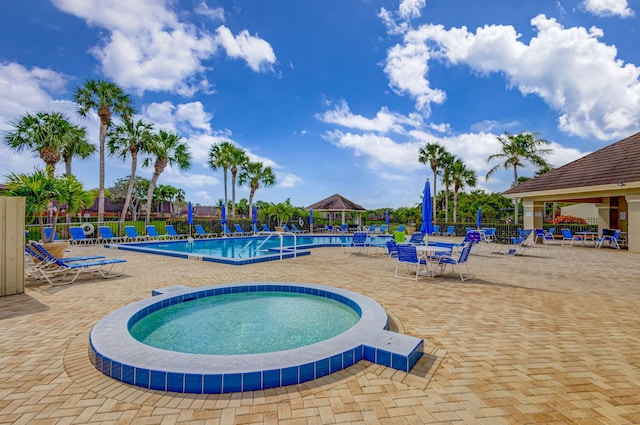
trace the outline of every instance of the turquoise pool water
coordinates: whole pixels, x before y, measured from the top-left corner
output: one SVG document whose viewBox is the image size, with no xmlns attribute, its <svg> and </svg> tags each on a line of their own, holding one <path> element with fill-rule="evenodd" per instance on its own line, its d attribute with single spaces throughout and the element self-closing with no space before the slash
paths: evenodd
<svg viewBox="0 0 640 425">
<path fill-rule="evenodd" d="M 343 333 L 357 323 L 360 317 L 353 309 L 340 302 L 322 297 L 293 293 L 254 292 L 239 294 L 228 294 L 198 299 L 164 308 L 143 318 L 132 326 L 130 330 L 132 336 L 142 343 L 165 350 L 197 354 L 210 354 L 220 355 L 261 353 L 289 350 L 322 341 Z"/>
<path fill-rule="evenodd" d="M 283 236 L 282 242 L 283 250 L 279 249 L 281 245 L 280 237 L 274 235 L 270 237 L 266 236 L 231 237 L 207 239 L 143 242 L 130 243 L 117 245 L 118 249 L 122 249 L 155 254 L 239 265 L 305 255 L 309 255 L 309 248 L 340 246 L 349 245 L 352 239 L 352 235 L 316 235 L 296 236 L 295 240 L 296 250 L 293 252 L 294 236 Z M 390 236 L 377 236 L 368 236 L 368 242 L 373 245 L 383 246 Z"/>
</svg>

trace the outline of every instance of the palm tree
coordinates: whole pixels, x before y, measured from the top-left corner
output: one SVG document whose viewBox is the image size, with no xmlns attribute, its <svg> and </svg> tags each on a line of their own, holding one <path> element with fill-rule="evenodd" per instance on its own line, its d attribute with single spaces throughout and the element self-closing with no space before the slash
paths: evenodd
<svg viewBox="0 0 640 425">
<path fill-rule="evenodd" d="M 130 96 L 117 84 L 101 80 L 97 80 L 92 79 L 86 81 L 82 87 L 75 88 L 74 100 L 78 106 L 78 111 L 79 115 L 86 117 L 89 112 L 95 110 L 100 119 L 99 150 L 100 159 L 99 166 L 98 221 L 99 226 L 103 223 L 104 217 L 105 181 L 105 142 L 108 128 L 111 124 L 112 115 L 114 114 L 124 119 L 130 118 L 134 113 Z"/>
<path fill-rule="evenodd" d="M 456 157 L 451 167 L 451 178 L 454 188 L 454 202 L 453 219 L 454 223 L 457 223 L 457 209 L 458 193 L 460 189 L 464 189 L 466 186 L 475 187 L 477 183 L 477 176 L 475 171 L 468 168 L 464 162 L 460 159 Z"/>
<path fill-rule="evenodd" d="M 152 136 L 151 132 L 153 128 L 153 124 L 139 120 L 134 122 L 126 117 L 123 123 L 110 130 L 107 135 L 109 139 L 107 143 L 110 154 L 119 156 L 122 160 L 126 160 L 127 156 L 131 154 L 131 172 L 128 187 L 119 221 L 119 234 L 122 235 L 125 218 L 130 204 L 135 182 L 138 159 L 138 153 L 149 153 L 152 140 Z"/>
<path fill-rule="evenodd" d="M 433 190 L 434 196 L 437 192 L 436 188 L 437 178 L 442 162 L 443 157 L 448 153 L 445 147 L 437 143 L 427 143 L 424 147 L 419 149 L 419 162 L 423 164 L 429 165 L 433 173 L 433 182 L 434 186 Z M 433 203 L 432 207 L 433 215 L 433 221 L 435 224 L 436 218 L 436 197 L 432 196 Z"/>
<path fill-rule="evenodd" d="M 239 167 L 249 163 L 249 160 L 244 150 L 234 147 L 230 153 L 231 164 L 232 186 L 232 210 L 231 214 L 234 218 L 236 214 L 236 196 L 235 192 L 236 184 L 236 179 L 239 171 Z"/>
<path fill-rule="evenodd" d="M 187 170 L 190 166 L 191 156 L 186 143 L 181 142 L 181 137 L 176 133 L 160 130 L 160 132 L 152 137 L 152 144 L 149 150 L 154 157 L 144 159 L 144 166 L 150 166 L 153 159 L 154 163 L 154 171 L 150 183 L 147 195 L 146 212 L 146 217 L 145 222 L 147 226 L 150 222 L 150 218 L 153 195 L 157 181 L 160 175 L 168 165 L 177 165 L 180 169 Z"/>
<path fill-rule="evenodd" d="M 83 127 L 74 126 L 67 122 L 70 127 L 68 131 L 69 137 L 65 139 L 65 141 L 62 147 L 62 159 L 65 164 L 65 174 L 68 176 L 72 175 L 72 169 L 71 164 L 73 158 L 87 159 L 95 153 L 96 147 L 87 140 L 86 135 L 86 129 Z"/>
<path fill-rule="evenodd" d="M 93 195 L 89 192 L 84 190 L 82 185 L 74 175 L 66 175 L 62 178 L 58 179 L 58 193 L 56 197 L 59 207 L 58 209 L 64 205 L 66 206 L 66 211 L 67 223 L 70 224 L 72 215 L 80 211 L 93 203 L 94 199 Z"/>
<path fill-rule="evenodd" d="M 443 184 L 445 188 L 444 194 L 445 200 L 445 222 L 449 222 L 449 191 L 452 184 L 453 184 L 451 176 L 451 170 L 456 158 L 453 154 L 447 152 L 442 156 L 441 163 L 443 169 L 442 178 Z"/>
<path fill-rule="evenodd" d="M 245 162 L 242 166 L 239 178 L 239 183 L 241 184 L 249 183 L 250 188 L 249 203 L 249 210 L 250 214 L 253 214 L 253 207 L 252 209 L 254 195 L 256 191 L 260 186 L 261 184 L 265 187 L 272 187 L 276 182 L 276 178 L 271 167 L 267 166 L 265 167 L 262 163 L 256 162 Z"/>
<path fill-rule="evenodd" d="M 9 149 L 20 152 L 28 149 L 37 152 L 45 164 L 47 171 L 50 175 L 54 174 L 56 164 L 62 159 L 65 148 L 69 149 L 75 144 L 87 144 L 84 129 L 73 125 L 60 113 L 52 113 L 40 112 L 36 114 L 29 114 L 12 124 L 13 130 L 5 134 L 5 141 Z"/>
<path fill-rule="evenodd" d="M 542 157 L 552 151 L 542 147 L 549 144 L 548 140 L 538 138 L 538 133 L 523 132 L 514 136 L 506 131 L 505 134 L 497 138 L 501 146 L 501 152 L 489 156 L 487 160 L 488 163 L 495 159 L 499 159 L 502 163 L 496 165 L 487 172 L 486 177 L 487 180 L 501 167 L 505 169 L 513 168 L 514 177 L 513 186 L 518 185 L 518 167 L 525 167 L 525 162 L 529 162 L 539 168 L 550 167 L 550 164 Z M 518 224 L 518 211 L 519 199 L 514 199 L 515 206 L 514 221 Z"/>
<path fill-rule="evenodd" d="M 223 168 L 224 190 L 224 205 L 228 204 L 227 184 L 228 172 L 232 165 L 231 151 L 236 148 L 231 142 L 225 141 L 211 146 L 209 152 L 209 165 L 214 171 L 220 168 Z"/>
</svg>

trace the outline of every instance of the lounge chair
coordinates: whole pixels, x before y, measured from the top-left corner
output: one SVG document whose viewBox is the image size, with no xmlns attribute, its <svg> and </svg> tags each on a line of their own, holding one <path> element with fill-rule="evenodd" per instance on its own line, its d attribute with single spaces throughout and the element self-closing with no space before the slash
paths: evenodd
<svg viewBox="0 0 640 425">
<path fill-rule="evenodd" d="M 86 261 L 78 260 L 70 261 L 53 257 L 49 258 L 42 256 L 34 250 L 29 251 L 26 247 L 27 253 L 40 259 L 40 265 L 33 269 L 34 277 L 45 280 L 52 286 L 71 284 L 76 280 L 80 273 L 85 272 L 89 272 L 95 275 L 100 275 L 104 278 L 110 278 L 120 276 L 124 271 L 127 261 L 123 259 L 113 258 L 114 259 L 100 258 Z M 114 270 L 119 263 L 123 267 Z"/>
<path fill-rule="evenodd" d="M 609 247 L 613 248 L 620 249 L 620 246 L 618 242 L 621 232 L 622 231 L 618 229 L 614 231 L 608 229 L 603 229 L 603 233 L 601 237 L 596 239 L 596 248 L 600 248 L 603 246 L 604 242 L 608 242 Z"/>
<path fill-rule="evenodd" d="M 464 265 L 467 271 L 467 275 L 465 276 L 463 275 L 462 270 L 459 269 L 459 273 L 461 281 L 464 281 L 472 278 L 468 265 L 468 261 L 471 250 L 473 246 L 474 242 L 470 241 L 464 243 L 462 249 L 459 254 L 457 258 L 450 256 L 444 256 L 440 258 L 438 263 L 441 270 L 441 274 L 443 274 L 448 264 L 452 266 L 452 271 L 455 271 L 456 266 Z"/>
<path fill-rule="evenodd" d="M 398 245 L 395 240 L 396 239 L 391 238 L 386 241 L 387 253 L 388 255 L 384 270 L 386 271 L 390 262 L 392 258 L 396 258 L 397 260 L 398 254 Z"/>
<path fill-rule="evenodd" d="M 172 225 L 165 225 L 165 231 L 167 232 L 168 238 L 169 239 L 183 239 L 188 237 L 188 235 L 186 234 L 178 234 L 174 226 Z"/>
<path fill-rule="evenodd" d="M 257 225 L 258 224 L 252 223 L 251 228 L 252 226 L 252 234 L 256 234 L 260 232 L 260 230 Z"/>
<path fill-rule="evenodd" d="M 438 225 L 434 225 L 432 235 L 439 235 L 441 234 L 440 230 L 440 226 Z"/>
<path fill-rule="evenodd" d="M 341 226 L 336 230 L 340 233 L 347 233 L 348 231 L 348 224 L 344 223 L 346 224 L 341 224 Z"/>
<path fill-rule="evenodd" d="M 520 229 L 517 237 L 511 237 L 511 245 L 508 249 L 504 254 L 509 255 L 522 255 L 529 246 L 529 238 L 533 231 L 532 229 L 528 229 L 522 230 Z"/>
<path fill-rule="evenodd" d="M 447 227 L 447 231 L 442 233 L 443 236 L 455 236 L 455 226 L 451 225 Z"/>
<path fill-rule="evenodd" d="M 546 232 L 541 228 L 536 228 L 535 231 L 534 229 L 535 233 L 534 243 L 537 243 L 539 239 L 540 240 L 541 240 L 543 244 L 546 244 L 554 240 L 554 239 L 553 235 Z"/>
<path fill-rule="evenodd" d="M 126 241 L 141 241 L 148 240 L 150 236 L 146 235 L 139 235 L 135 227 L 133 226 L 125 226 L 124 228 L 126 236 Z"/>
<path fill-rule="evenodd" d="M 197 225 L 194 225 L 195 234 L 194 236 L 198 238 L 212 238 L 217 236 L 217 234 L 215 233 L 210 233 L 205 230 L 202 225 L 195 224 Z"/>
<path fill-rule="evenodd" d="M 242 227 L 237 223 L 235 223 L 234 226 L 235 232 L 234 230 L 234 235 L 241 236 L 246 236 L 250 234 L 250 232 L 248 232 L 242 229 Z"/>
<path fill-rule="evenodd" d="M 41 244 L 36 242 L 32 242 L 24 248 L 27 250 L 30 248 L 34 249 L 42 258 L 39 258 L 40 261 L 44 261 L 46 262 L 51 261 L 57 258 L 46 248 L 46 244 Z M 91 255 L 89 256 L 84 256 L 64 257 L 60 259 L 66 262 L 85 261 L 105 258 L 105 256 L 99 255 Z"/>
<path fill-rule="evenodd" d="M 283 228 L 284 232 L 291 233 L 293 233 L 291 229 L 289 228 L 287 224 L 283 224 Z"/>
<path fill-rule="evenodd" d="M 262 225 L 261 223 L 262 230 L 265 232 L 272 232 L 274 231 L 270 229 L 267 225 L 263 223 Z"/>
<path fill-rule="evenodd" d="M 303 229 L 299 229 L 294 223 L 291 223 L 291 227 L 294 233 L 298 233 L 296 234 L 303 233 L 308 233 L 308 231 Z"/>
<path fill-rule="evenodd" d="M 401 226 L 400 224 L 396 230 L 396 232 L 405 232 L 405 226 L 401 224 Z"/>
<path fill-rule="evenodd" d="M 52 232 L 53 230 L 54 235 L 53 240 L 56 241 L 60 240 L 58 236 L 58 232 L 54 229 L 49 227 L 45 227 L 44 232 L 45 230 L 45 236 L 48 242 Z"/>
<path fill-rule="evenodd" d="M 347 250 L 349 254 L 356 253 L 364 253 L 366 256 L 368 253 L 369 244 L 367 241 L 368 236 L 366 232 L 355 232 L 352 237 L 351 242 Z"/>
<path fill-rule="evenodd" d="M 425 245 L 425 241 L 424 240 L 425 234 L 420 232 L 416 232 L 411 235 L 411 236 L 408 242 L 409 244 L 416 245 Z"/>
<path fill-rule="evenodd" d="M 386 225 L 381 225 L 378 231 L 379 232 L 377 233 L 386 234 L 388 226 Z"/>
<path fill-rule="evenodd" d="M 371 224 L 367 231 L 370 233 L 374 233 L 378 232 L 376 230 L 377 227 L 376 224 Z"/>
<path fill-rule="evenodd" d="M 75 244 L 88 244 L 97 242 L 97 238 L 87 238 L 82 227 L 70 227 L 69 231 L 71 236 L 70 243 Z"/>
<path fill-rule="evenodd" d="M 402 244 L 397 245 L 398 254 L 394 276 L 397 278 L 409 279 L 417 281 L 419 275 L 421 271 L 424 273 L 429 273 L 427 265 L 426 259 L 418 257 L 415 245 Z M 415 267 L 415 275 L 411 278 L 404 276 L 398 276 L 398 269 L 402 263 L 407 267 L 407 271 L 411 271 L 411 269 Z"/>
<path fill-rule="evenodd" d="M 155 226 L 156 225 L 146 225 L 145 228 L 148 238 L 149 239 L 153 239 L 158 240 L 164 237 L 162 236 L 164 235 L 160 235 L 157 230 Z"/>
<path fill-rule="evenodd" d="M 233 236 L 234 232 L 231 231 L 227 224 L 223 224 L 221 225 L 222 231 L 222 236 L 229 237 L 229 236 Z"/>
<path fill-rule="evenodd" d="M 583 245 L 584 241 L 584 240 L 582 236 L 578 235 L 573 235 L 573 234 L 570 229 L 562 229 L 561 231 L 563 236 L 561 246 L 564 246 L 565 242 L 568 241 L 570 242 L 570 246 L 573 246 L 573 242 L 581 242 Z"/>
<path fill-rule="evenodd" d="M 100 236 L 99 241 L 102 243 L 115 243 L 123 241 L 124 239 L 123 237 L 115 236 L 113 233 L 112 229 L 108 226 L 100 226 L 99 228 L 99 232 Z"/>
</svg>

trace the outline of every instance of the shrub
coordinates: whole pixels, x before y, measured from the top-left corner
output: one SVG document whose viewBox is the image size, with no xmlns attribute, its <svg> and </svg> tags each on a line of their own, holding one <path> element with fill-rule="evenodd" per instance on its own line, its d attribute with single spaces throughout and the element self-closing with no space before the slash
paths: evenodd
<svg viewBox="0 0 640 425">
<path fill-rule="evenodd" d="M 555 224 L 588 224 L 587 221 L 580 217 L 573 216 L 569 215 L 560 215 L 555 218 L 553 222 Z"/>
</svg>

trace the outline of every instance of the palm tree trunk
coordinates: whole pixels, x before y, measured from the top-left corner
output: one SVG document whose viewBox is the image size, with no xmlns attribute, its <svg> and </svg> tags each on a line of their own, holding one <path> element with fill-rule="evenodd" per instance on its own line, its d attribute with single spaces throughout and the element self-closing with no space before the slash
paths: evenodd
<svg viewBox="0 0 640 425">
<path fill-rule="evenodd" d="M 454 200 L 453 215 L 453 220 L 454 224 L 457 223 L 457 199 L 458 191 L 454 189 L 454 197 L 453 202 Z"/>
<path fill-rule="evenodd" d="M 134 186 L 137 167 L 137 153 L 132 152 L 132 162 L 130 180 L 128 186 L 126 195 L 119 223 L 118 235 L 122 235 L 123 231 L 124 223 L 126 216 L 131 200 L 133 190 Z"/>
<path fill-rule="evenodd" d="M 232 217 L 236 218 L 235 217 L 236 213 L 236 200 L 235 191 L 237 172 L 237 168 L 233 167 L 235 168 L 232 168 Z"/>
<path fill-rule="evenodd" d="M 150 183 L 147 195 L 147 203 L 146 212 L 145 225 L 150 225 L 150 217 L 153 195 L 153 193 L 158 179 L 161 172 L 155 171 L 150 182 Z"/>
<path fill-rule="evenodd" d="M 108 124 L 108 122 L 101 121 L 99 139 L 99 183 L 98 206 L 98 226 L 102 226 L 104 219 L 105 197 L 105 142 Z"/>
<path fill-rule="evenodd" d="M 519 199 L 515 197 L 514 202 L 514 222 L 517 227 L 518 223 L 518 217 L 519 213 L 518 209 L 519 205 Z M 518 181 L 517 168 L 514 164 L 514 187 L 518 185 Z"/>
<path fill-rule="evenodd" d="M 445 222 L 448 222 L 449 220 L 449 198 L 448 196 L 449 190 L 448 186 L 445 186 Z"/>
<path fill-rule="evenodd" d="M 224 170 L 224 174 L 223 172 L 224 178 L 224 203 L 226 209 L 228 206 L 228 188 L 227 190 L 228 182 L 228 171 L 225 167 Z"/>
<path fill-rule="evenodd" d="M 436 222 L 436 200 L 437 192 L 436 188 L 437 178 L 437 169 L 433 169 L 433 182 L 434 187 L 432 203 L 432 221 L 434 225 Z"/>
</svg>

